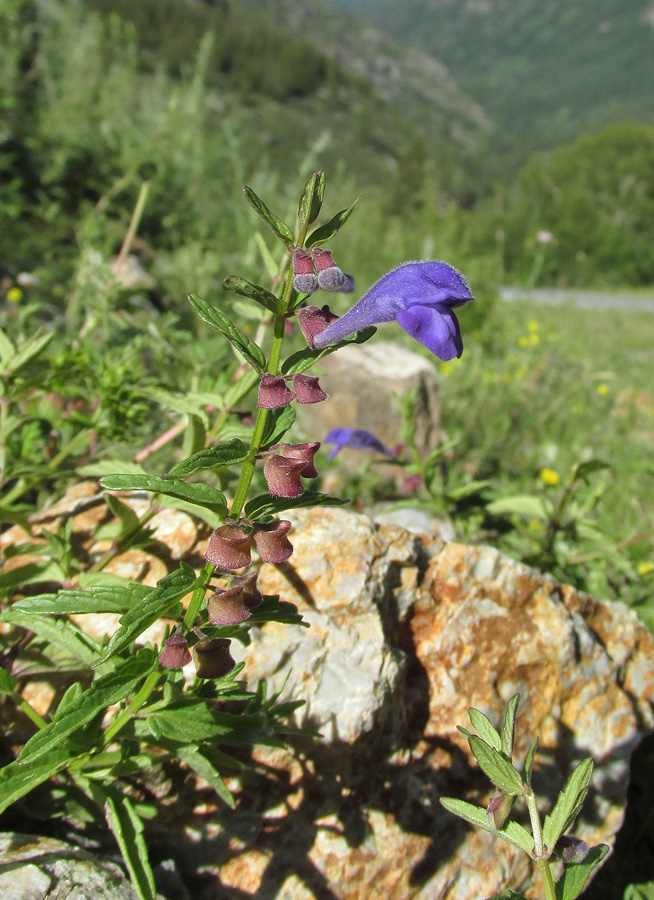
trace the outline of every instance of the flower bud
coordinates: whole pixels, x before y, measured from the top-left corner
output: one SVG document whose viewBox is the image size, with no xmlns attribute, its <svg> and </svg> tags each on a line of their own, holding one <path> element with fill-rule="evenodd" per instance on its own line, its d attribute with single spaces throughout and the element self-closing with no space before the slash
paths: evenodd
<svg viewBox="0 0 654 900">
<path fill-rule="evenodd" d="M 227 675 L 236 665 L 229 652 L 230 640 L 217 638 L 203 638 L 196 643 L 193 649 L 193 655 L 197 677 L 202 678 L 216 679 Z"/>
<path fill-rule="evenodd" d="M 577 864 L 583 862 L 590 851 L 589 845 L 585 841 L 570 835 L 562 835 L 557 842 L 556 849 L 560 854 L 561 858 L 565 863 L 572 864 Z"/>
<path fill-rule="evenodd" d="M 312 293 L 319 288 L 319 281 L 314 269 L 312 258 L 303 248 L 294 248 L 292 257 L 293 277 L 293 286 L 298 293 Z"/>
<path fill-rule="evenodd" d="M 321 333 L 332 323 L 338 320 L 339 317 L 330 311 L 328 305 L 325 305 L 321 308 L 310 306 L 300 310 L 298 314 L 298 323 L 303 334 L 309 346 L 315 350 L 314 338 Z"/>
<path fill-rule="evenodd" d="M 339 291 L 346 282 L 346 277 L 342 270 L 334 263 L 331 252 L 318 248 L 314 248 L 311 253 L 317 275 L 319 287 L 328 291 Z"/>
<path fill-rule="evenodd" d="M 501 792 L 490 797 L 486 812 L 486 823 L 498 829 L 502 827 L 508 817 L 513 805 L 514 799 L 508 794 Z"/>
<path fill-rule="evenodd" d="M 292 525 L 288 520 L 276 520 L 268 524 L 256 524 L 252 535 L 253 543 L 263 562 L 278 564 L 290 558 L 294 548 L 286 536 Z"/>
<path fill-rule="evenodd" d="M 328 395 L 320 388 L 318 377 L 300 374 L 296 374 L 293 378 L 293 388 L 298 403 L 303 404 L 311 404 L 321 402 L 327 399 Z"/>
<path fill-rule="evenodd" d="M 292 460 L 298 460 L 304 462 L 304 468 L 300 473 L 302 477 L 311 478 L 318 477 L 318 473 L 315 467 L 314 460 L 314 456 L 320 446 L 320 442 L 306 442 L 308 443 L 294 444 L 282 443 L 275 445 L 271 448 L 284 458 Z"/>
<path fill-rule="evenodd" d="M 165 642 L 163 648 L 159 656 L 159 662 L 165 668 L 173 670 L 181 669 L 191 661 L 191 656 L 186 638 L 179 632 L 174 632 Z"/>
<path fill-rule="evenodd" d="M 244 576 L 232 576 L 228 589 L 219 589 L 209 598 L 207 606 L 210 624 L 224 626 L 237 624 L 244 621 L 250 617 L 250 610 L 262 603 L 262 596 L 256 586 L 257 575 L 254 571 Z"/>
<path fill-rule="evenodd" d="M 237 586 L 243 591 L 244 601 L 247 608 L 251 610 L 261 604 L 263 597 L 257 586 L 257 572 L 251 572 L 240 576 L 232 575 L 230 579 L 230 588 Z"/>
<path fill-rule="evenodd" d="M 270 494 L 277 497 L 288 498 L 300 497 L 304 491 L 300 478 L 306 464 L 300 460 L 287 459 L 279 455 L 272 455 L 265 461 L 263 472 Z"/>
<path fill-rule="evenodd" d="M 274 376 L 270 374 L 263 374 L 259 387 L 257 407 L 269 409 L 282 407 L 287 405 L 293 400 L 295 395 L 286 385 L 284 378 L 280 376 Z"/>
<path fill-rule="evenodd" d="M 215 565 L 228 570 L 238 569 L 250 564 L 251 560 L 250 543 L 250 535 L 246 529 L 240 525 L 228 524 L 218 528 L 213 532 L 204 558 Z"/>
</svg>

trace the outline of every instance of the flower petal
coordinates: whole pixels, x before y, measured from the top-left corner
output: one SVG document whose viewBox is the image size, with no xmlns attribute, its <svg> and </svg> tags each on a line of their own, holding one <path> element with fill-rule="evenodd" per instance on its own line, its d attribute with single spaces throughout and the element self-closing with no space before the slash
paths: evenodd
<svg viewBox="0 0 654 900">
<path fill-rule="evenodd" d="M 424 345 L 444 362 L 462 354 L 463 346 L 458 320 L 453 312 L 447 307 L 437 307 L 433 308 L 420 305 L 413 305 L 408 309 L 399 311 L 397 317 L 398 324 L 413 338 Z"/>
<path fill-rule="evenodd" d="M 395 451 L 389 448 L 375 435 L 370 431 L 363 429 L 356 429 L 343 427 L 332 429 L 324 439 L 324 443 L 333 443 L 336 445 L 328 456 L 331 461 L 344 446 L 353 449 L 359 449 L 378 452 L 393 458 L 397 455 Z"/>
</svg>

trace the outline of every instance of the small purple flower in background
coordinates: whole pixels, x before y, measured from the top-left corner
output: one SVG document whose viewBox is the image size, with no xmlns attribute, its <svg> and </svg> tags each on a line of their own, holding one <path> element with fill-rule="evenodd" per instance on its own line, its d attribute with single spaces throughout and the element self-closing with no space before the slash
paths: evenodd
<svg viewBox="0 0 654 900">
<path fill-rule="evenodd" d="M 404 263 L 380 279 L 346 314 L 313 337 L 313 345 L 318 349 L 339 341 L 370 325 L 396 320 L 405 331 L 444 361 L 461 356 L 463 345 L 458 321 L 453 310 L 473 299 L 468 286 L 462 275 L 447 263 L 430 261 Z"/>
<path fill-rule="evenodd" d="M 336 444 L 329 454 L 329 460 L 334 458 L 342 448 L 367 450 L 381 453 L 392 458 L 397 457 L 397 452 L 386 445 L 372 433 L 364 429 L 343 428 L 332 429 L 325 438 L 323 442 Z"/>
</svg>

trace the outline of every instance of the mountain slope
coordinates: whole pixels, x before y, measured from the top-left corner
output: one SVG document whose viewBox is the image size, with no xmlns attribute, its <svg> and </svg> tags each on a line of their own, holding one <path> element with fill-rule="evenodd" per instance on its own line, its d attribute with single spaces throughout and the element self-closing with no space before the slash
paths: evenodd
<svg viewBox="0 0 654 900">
<path fill-rule="evenodd" d="M 333 6 L 371 20 L 397 38 L 424 48 L 443 61 L 462 88 L 471 93 L 484 109 L 522 142 L 526 150 L 563 143 L 582 131 L 593 130 L 613 121 L 630 118 L 654 122 L 654 79 L 651 68 L 654 57 L 654 7 L 649 0 L 519 0 L 328 0 Z"/>
</svg>

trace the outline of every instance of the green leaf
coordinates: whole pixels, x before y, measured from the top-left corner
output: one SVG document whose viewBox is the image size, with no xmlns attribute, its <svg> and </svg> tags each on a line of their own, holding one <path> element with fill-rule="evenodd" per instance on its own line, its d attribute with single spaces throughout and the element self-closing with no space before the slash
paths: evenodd
<svg viewBox="0 0 654 900">
<path fill-rule="evenodd" d="M 313 231 L 306 242 L 306 247 L 309 248 L 326 242 L 332 238 L 340 229 L 345 223 L 355 208 L 362 196 L 358 196 L 351 206 L 339 212 L 328 222 Z"/>
<path fill-rule="evenodd" d="M 13 694 L 15 690 L 16 681 L 4 667 L 0 667 L 0 694 Z"/>
<path fill-rule="evenodd" d="M 248 449 L 240 439 L 236 438 L 229 441 L 223 442 L 207 448 L 196 453 L 172 467 L 168 472 L 168 476 L 186 478 L 197 472 L 214 468 L 227 466 L 244 461 L 248 455 Z"/>
<path fill-rule="evenodd" d="M 486 809 L 455 798 L 444 797 L 439 800 L 444 808 L 474 825 L 506 841 L 530 855 L 533 850 L 533 838 L 525 828 L 518 823 L 511 820 L 506 822 L 501 829 L 497 829 L 486 821 Z"/>
<path fill-rule="evenodd" d="M 325 172 L 321 170 L 314 173 L 308 178 L 303 190 L 298 209 L 298 217 L 301 227 L 304 228 L 313 223 L 320 213 L 324 197 L 325 187 Z"/>
<path fill-rule="evenodd" d="M 493 501 L 486 506 L 486 511 L 491 515 L 497 515 L 514 514 L 547 521 L 550 517 L 552 513 L 552 508 L 550 503 L 546 499 L 532 495 L 515 495 L 517 496 L 503 498 Z"/>
<path fill-rule="evenodd" d="M 646 883 L 630 884 L 625 890 L 623 900 L 654 900 L 654 881 L 650 881 Z"/>
<path fill-rule="evenodd" d="M 6 810 L 10 805 L 59 772 L 67 766 L 72 757 L 67 751 L 59 750 L 41 755 L 28 766 L 21 765 L 17 762 L 13 762 L 3 767 L 0 773 L 0 814 Z"/>
<path fill-rule="evenodd" d="M 101 677 L 85 690 L 72 710 L 44 727 L 25 744 L 17 759 L 21 765 L 32 764 L 45 754 L 62 744 L 68 737 L 88 723 L 99 713 L 108 707 L 125 699 L 157 663 L 156 653 L 145 648 L 135 656 L 123 662 L 113 671 Z"/>
<path fill-rule="evenodd" d="M 222 286 L 225 290 L 247 298 L 252 300 L 271 312 L 275 315 L 281 314 L 284 310 L 284 305 L 281 300 L 261 286 L 250 282 L 243 278 L 236 276 L 229 276 L 222 281 Z"/>
<path fill-rule="evenodd" d="M 129 798 L 114 788 L 104 786 L 102 790 L 106 792 L 105 813 L 107 822 L 119 845 L 123 859 L 129 872 L 131 882 L 139 900 L 157 900 L 153 873 L 149 862 L 146 844 L 143 835 L 143 824 Z"/>
<path fill-rule="evenodd" d="M 189 294 L 189 299 L 199 317 L 208 324 L 218 330 L 227 338 L 243 357 L 260 375 L 266 371 L 266 359 L 260 347 L 250 339 L 222 313 L 195 295 Z"/>
<path fill-rule="evenodd" d="M 10 612 L 15 611 L 26 614 L 37 615 L 64 615 L 94 613 L 123 613 L 141 601 L 153 589 L 144 585 L 133 583 L 125 585 L 98 585 L 86 590 L 63 590 L 58 593 L 43 594 L 32 597 L 25 597 L 13 603 Z"/>
<path fill-rule="evenodd" d="M 263 738 L 262 730 L 265 719 L 259 717 L 226 713 L 211 709 L 206 702 L 191 701 L 178 706 L 169 706 L 162 710 L 152 713 L 146 721 L 154 733 L 183 744 L 196 744 L 200 741 L 219 741 L 240 744 Z"/>
<path fill-rule="evenodd" d="M 59 703 L 56 712 L 52 719 L 59 719 L 76 707 L 83 693 L 83 688 L 81 682 L 75 682 L 66 690 Z"/>
<path fill-rule="evenodd" d="M 255 231 L 253 236 L 260 253 L 267 272 L 270 278 L 273 279 L 277 277 L 279 269 L 278 263 L 277 262 L 272 255 L 262 235 L 259 231 Z"/>
<path fill-rule="evenodd" d="M 59 564 L 46 558 L 41 561 L 26 564 L 13 569 L 0 577 L 0 591 L 11 590 L 21 585 L 34 584 L 53 581 L 60 582 L 64 580 L 65 576 Z"/>
<path fill-rule="evenodd" d="M 452 489 L 448 490 L 446 494 L 448 501 L 455 503 L 479 493 L 483 490 L 491 485 L 493 481 L 485 479 L 486 480 L 474 480 Z"/>
<path fill-rule="evenodd" d="M 0 369 L 0 374 L 10 377 L 16 374 L 35 357 L 39 355 L 52 339 L 54 336 L 54 331 L 47 332 L 35 335 L 20 347 L 11 358 L 4 363 Z"/>
<path fill-rule="evenodd" d="M 7 363 L 16 352 L 16 348 L 4 331 L 0 327 L 0 362 Z"/>
<path fill-rule="evenodd" d="M 511 890 L 508 890 L 499 895 L 495 895 L 487 900 L 528 900 L 522 894 L 515 892 Z"/>
<path fill-rule="evenodd" d="M 296 417 L 296 409 L 290 404 L 286 406 L 271 410 L 267 418 L 264 432 L 260 448 L 265 449 L 279 442 L 295 421 Z"/>
<path fill-rule="evenodd" d="M 239 379 L 226 390 L 223 400 L 225 409 L 232 409 L 253 387 L 259 383 L 260 379 L 257 371 L 248 370 L 239 377 Z"/>
<path fill-rule="evenodd" d="M 570 828 L 581 809 L 592 777 L 593 769 L 593 761 L 590 757 L 580 763 L 571 774 L 559 795 L 555 805 L 550 814 L 545 817 L 543 829 L 543 841 L 548 848 L 553 848 L 561 835 Z"/>
<path fill-rule="evenodd" d="M 499 734 L 486 715 L 474 708 L 470 708 L 468 712 L 472 724 L 482 739 L 496 750 L 501 750 L 501 743 Z"/>
<path fill-rule="evenodd" d="M 227 511 L 227 505 L 224 495 L 219 491 L 211 486 L 200 483 L 189 483 L 179 478 L 162 478 L 156 476 L 123 474 L 106 476 L 100 480 L 101 485 L 108 490 L 145 491 L 175 497 L 215 511 L 223 516 Z"/>
<path fill-rule="evenodd" d="M 526 784 L 530 785 L 531 781 L 534 757 L 540 740 L 536 737 L 532 742 L 529 748 L 525 761 L 523 769 L 523 777 Z"/>
<path fill-rule="evenodd" d="M 182 562 L 180 567 L 160 580 L 156 587 L 152 589 L 140 603 L 126 612 L 120 620 L 121 627 L 112 637 L 104 652 L 94 665 L 99 665 L 129 646 L 135 638 L 161 617 L 182 597 L 190 591 L 196 580 L 195 571 L 187 564 Z"/>
<path fill-rule="evenodd" d="M 309 623 L 304 621 L 296 606 L 290 602 L 280 601 L 279 596 L 264 596 L 262 603 L 251 611 L 251 617 L 248 621 L 248 624 L 254 624 L 258 622 L 276 621 L 284 624 L 301 625 L 309 628 Z"/>
<path fill-rule="evenodd" d="M 515 719 L 520 699 L 520 694 L 515 694 L 508 703 L 503 719 L 500 733 L 501 737 L 501 751 L 509 760 L 512 757 L 513 751 L 515 724 Z"/>
<path fill-rule="evenodd" d="M 139 388 L 139 393 L 145 398 L 150 399 L 165 407 L 186 415 L 192 415 L 197 416 L 207 428 L 209 423 L 208 416 L 205 410 L 206 403 L 203 397 L 198 398 L 191 392 L 180 394 L 173 393 L 162 388 L 153 386 Z"/>
<path fill-rule="evenodd" d="M 370 326 L 359 331 L 353 336 L 327 347 L 319 349 L 306 348 L 293 354 L 286 359 L 282 367 L 283 374 L 295 374 L 304 372 L 311 368 L 314 364 L 324 357 L 349 344 L 362 344 L 371 338 L 377 331 L 376 326 Z"/>
<path fill-rule="evenodd" d="M 591 849 L 583 862 L 566 866 L 562 876 L 555 887 L 556 900 L 575 900 L 584 890 L 592 873 L 609 852 L 609 846 L 605 844 L 599 844 Z M 644 899 L 648 895 L 642 895 Z"/>
<path fill-rule="evenodd" d="M 307 508 L 317 506 L 341 506 L 350 501 L 313 491 L 307 490 L 298 498 L 279 498 L 266 494 L 259 495 L 248 502 L 244 510 L 246 518 L 256 521 L 268 516 L 274 516 L 283 511 L 291 509 Z"/>
<path fill-rule="evenodd" d="M 289 250 L 294 244 L 294 236 L 288 225 L 271 212 L 266 205 L 249 186 L 245 185 L 243 189 L 248 202 L 273 232 L 286 246 Z"/>
<path fill-rule="evenodd" d="M 586 479 L 595 472 L 611 468 L 610 464 L 600 459 L 591 459 L 577 465 L 574 475 L 577 478 Z"/>
<path fill-rule="evenodd" d="M 181 760 L 198 775 L 206 781 L 214 789 L 217 794 L 230 808 L 234 809 L 236 805 L 235 801 L 231 793 L 209 759 L 200 752 L 197 747 L 190 745 L 179 748 L 176 752 L 177 757 Z"/>
<path fill-rule="evenodd" d="M 110 494 L 105 496 L 105 501 L 114 516 L 119 520 L 121 528 L 121 534 L 125 534 L 136 530 L 139 526 L 139 517 L 133 509 L 116 497 Z M 126 477 L 144 477 L 142 476 L 125 476 Z M 109 478 L 115 478 L 116 476 L 106 476 Z"/>
<path fill-rule="evenodd" d="M 81 466 L 75 469 L 76 473 L 82 476 L 99 478 L 106 475 L 127 473 L 132 474 L 146 474 L 142 466 L 130 460 L 106 459 L 91 463 L 87 465 Z"/>
<path fill-rule="evenodd" d="M 15 608 L 16 604 L 0 617 L 2 621 L 33 631 L 42 639 L 59 648 L 83 664 L 89 666 L 93 663 L 101 649 L 101 645 L 84 633 L 70 621 L 50 618 L 23 612 Z"/>
<path fill-rule="evenodd" d="M 519 774 L 503 755 L 476 735 L 471 735 L 469 741 L 470 747 L 481 768 L 494 785 L 500 790 L 511 795 L 516 795 L 522 792 L 522 781 Z"/>
</svg>

